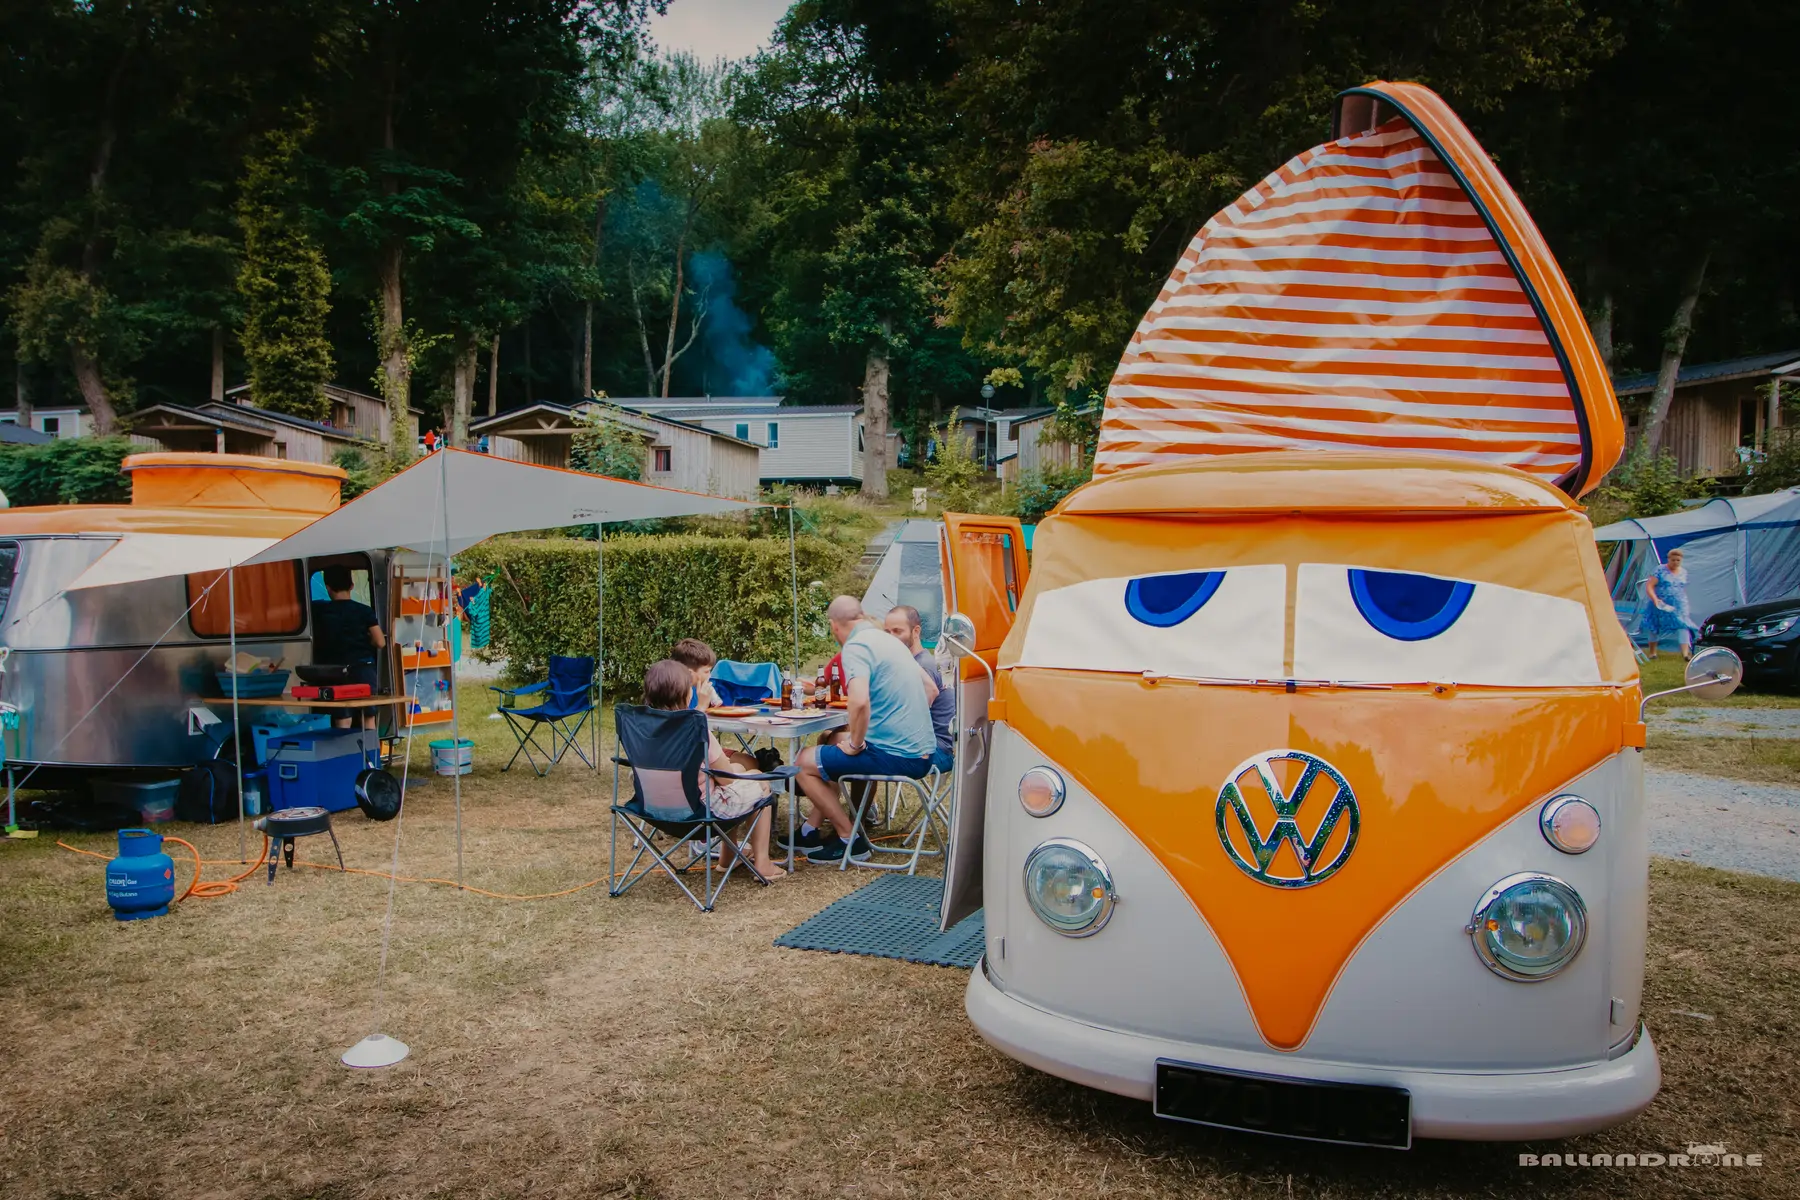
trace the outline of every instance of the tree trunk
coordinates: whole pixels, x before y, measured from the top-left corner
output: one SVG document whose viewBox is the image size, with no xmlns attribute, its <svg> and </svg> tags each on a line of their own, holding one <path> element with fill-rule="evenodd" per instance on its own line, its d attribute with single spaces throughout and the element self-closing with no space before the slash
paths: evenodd
<svg viewBox="0 0 1800 1200">
<path fill-rule="evenodd" d="M 16 418 L 18 427 L 28 429 L 34 428 L 31 390 L 27 366 L 22 354 L 15 364 L 16 377 L 15 384 L 16 406 Z"/>
<path fill-rule="evenodd" d="M 864 461 L 862 491 L 864 495 L 878 499 L 888 498 L 887 463 L 886 459 L 889 419 L 889 361 L 887 344 L 884 340 L 868 351 L 862 394 L 864 413 Z M 882 327 L 884 335 L 890 330 L 890 324 L 884 320 Z"/>
<path fill-rule="evenodd" d="M 594 396 L 593 381 L 593 303 L 591 299 L 584 304 L 580 390 L 580 399 L 585 400 L 590 399 Z"/>
<path fill-rule="evenodd" d="M 403 285 L 403 247 L 399 239 L 392 239 L 381 248 L 378 261 L 382 306 L 380 337 L 384 391 L 390 421 L 389 453 L 400 465 L 410 461 L 413 454 L 413 438 L 410 428 L 410 366 L 404 326 Z"/>
<path fill-rule="evenodd" d="M 684 281 L 684 267 L 685 243 L 693 225 L 698 203 L 698 191 L 690 199 L 682 231 L 675 250 L 675 270 L 672 302 L 665 354 L 661 372 L 661 384 L 660 395 L 665 399 L 669 397 L 675 353 L 675 345 Z"/>
<path fill-rule="evenodd" d="M 493 336 L 491 344 L 488 382 L 487 415 L 491 417 L 497 415 L 497 402 L 500 344 L 501 336 L 497 333 Z"/>
<path fill-rule="evenodd" d="M 634 269 L 628 261 L 627 268 L 635 318 L 640 335 L 640 343 L 646 374 L 646 396 L 654 395 L 657 390 L 657 377 L 649 345 L 641 298 L 641 291 L 637 282 Z"/>
<path fill-rule="evenodd" d="M 225 399 L 225 332 L 222 326 L 217 326 L 213 329 L 210 398 L 214 403 L 223 403 Z"/>
<path fill-rule="evenodd" d="M 78 342 L 71 345 L 71 360 L 78 387 L 89 408 L 95 436 L 111 436 L 117 430 L 117 415 L 104 384 L 99 364 L 88 350 Z"/>
<path fill-rule="evenodd" d="M 469 427 L 473 406 L 475 383 L 478 370 L 479 346 L 474 336 L 465 338 L 455 360 L 453 375 L 453 405 L 451 417 L 450 444 L 455 448 L 466 449 L 469 441 Z"/>
<path fill-rule="evenodd" d="M 1703 249 L 1684 279 L 1680 299 L 1671 321 L 1665 331 L 1659 371 L 1641 445 L 1648 455 L 1655 456 L 1660 450 L 1679 372 L 1692 326 L 1692 320 L 1710 260 L 1710 249 Z"/>
<path fill-rule="evenodd" d="M 1610 375 L 1612 369 L 1614 352 L 1614 326 L 1615 304 L 1613 293 L 1609 289 L 1600 294 L 1590 317 L 1590 328 L 1603 363 Z"/>
</svg>

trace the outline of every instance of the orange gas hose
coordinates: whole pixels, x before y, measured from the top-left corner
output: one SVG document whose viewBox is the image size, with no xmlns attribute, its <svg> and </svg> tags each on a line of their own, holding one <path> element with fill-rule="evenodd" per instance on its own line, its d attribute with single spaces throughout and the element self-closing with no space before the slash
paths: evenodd
<svg viewBox="0 0 1800 1200">
<path fill-rule="evenodd" d="M 242 865 L 242 860 L 203 860 L 195 846 L 184 839 L 170 835 L 163 835 L 163 841 L 176 843 L 187 848 L 194 858 L 195 874 L 187 889 L 174 902 L 179 903 L 191 896 L 203 898 L 216 898 L 235 892 L 239 883 L 253 873 L 267 861 L 270 845 L 269 839 L 265 836 L 260 857 L 245 871 L 229 880 L 204 882 L 201 877 L 205 865 Z M 56 846 L 75 853 L 108 860 L 107 855 L 73 846 L 59 840 Z"/>
<path fill-rule="evenodd" d="M 177 899 L 177 903 L 192 895 L 211 899 L 235 892 L 238 884 L 266 863 L 271 846 L 270 840 L 265 836 L 261 855 L 247 870 L 227 881 L 202 882 L 198 876 L 204 865 L 243 865 L 245 860 L 204 860 L 192 844 L 178 837 L 164 834 L 164 841 L 179 843 L 190 851 L 196 863 L 195 879 Z M 297 858 L 294 865 L 298 866 L 410 883 L 427 883 L 455 888 L 459 886 L 453 880 L 425 877 L 412 877 L 354 868 L 340 868 L 333 864 L 312 862 Z M 597 878 L 571 888 L 549 893 L 522 895 L 499 893 L 463 885 L 460 890 L 500 900 L 525 901 L 553 898 L 573 894 L 622 877 L 621 873 L 617 876 Z M 109 861 L 109 855 L 73 846 L 60 840 L 55 845 L 74 853 Z"/>
</svg>

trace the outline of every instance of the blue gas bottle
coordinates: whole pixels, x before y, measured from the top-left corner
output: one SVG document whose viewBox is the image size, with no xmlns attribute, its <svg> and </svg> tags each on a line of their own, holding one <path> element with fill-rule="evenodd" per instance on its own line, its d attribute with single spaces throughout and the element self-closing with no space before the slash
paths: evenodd
<svg viewBox="0 0 1800 1200">
<path fill-rule="evenodd" d="M 108 863 L 106 870 L 107 899 L 119 921 L 134 920 L 166 915 L 174 896 L 173 861 L 162 849 L 163 837 L 148 828 L 127 828 L 118 831 L 119 855 Z"/>
</svg>

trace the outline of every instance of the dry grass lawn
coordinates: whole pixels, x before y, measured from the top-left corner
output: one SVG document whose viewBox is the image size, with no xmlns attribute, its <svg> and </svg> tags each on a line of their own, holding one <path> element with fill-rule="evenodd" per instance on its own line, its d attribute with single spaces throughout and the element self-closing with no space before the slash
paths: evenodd
<svg viewBox="0 0 1800 1200">
<path fill-rule="evenodd" d="M 409 1061 L 385 1072 L 351 1072 L 336 1057 L 372 1027 L 384 881 L 285 868 L 272 888 L 254 876 L 229 898 L 189 901 L 166 919 L 117 924 L 104 906 L 100 862 L 58 850 L 50 838 L 0 846 L 0 1009 L 7 1017 L 7 1067 L 0 1075 L 0 1194 L 10 1198 L 711 1197 L 768 1196 L 1143 1197 L 1800 1196 L 1800 1017 L 1800 887 L 1665 863 L 1655 869 L 1647 1017 L 1663 1054 L 1665 1089 L 1647 1115 L 1611 1131 L 1536 1150 L 1666 1153 L 1697 1141 L 1767 1156 L 1763 1169 L 1522 1170 L 1516 1146 L 1426 1143 L 1405 1154 L 1284 1143 L 1156 1122 L 1144 1105 L 1069 1085 L 1010 1062 L 980 1041 L 962 1013 L 962 971 L 773 948 L 771 939 L 868 878 L 813 868 L 770 889 L 735 881 L 715 914 L 700 914 L 662 880 L 615 901 L 599 887 L 558 899 L 513 904 L 426 885 L 400 885 L 383 1027 L 414 1047 Z M 481 735 L 482 770 L 465 789 L 468 882 L 494 891 L 542 892 L 595 878 L 606 870 L 604 791 L 585 770 L 561 768 L 548 782 L 496 774 L 496 725 L 470 721 Z M 455 862 L 448 780 L 430 779 L 411 793 L 401 871 L 445 875 Z M 351 865 L 384 870 L 394 829 L 347 814 L 340 833 Z M 235 828 L 182 829 L 212 857 L 236 857 Z M 322 862 L 330 846 L 311 838 L 304 855 Z M 69 839 L 107 850 L 109 836 Z"/>
</svg>

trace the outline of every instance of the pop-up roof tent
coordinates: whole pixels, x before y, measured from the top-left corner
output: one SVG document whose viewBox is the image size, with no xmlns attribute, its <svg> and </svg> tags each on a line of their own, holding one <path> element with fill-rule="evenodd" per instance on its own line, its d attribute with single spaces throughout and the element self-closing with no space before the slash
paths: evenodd
<svg viewBox="0 0 1800 1200">
<path fill-rule="evenodd" d="M 1714 499 L 1697 507 L 1659 517 L 1619 521 L 1595 531 L 1598 542 L 1618 544 L 1606 571 L 1616 606 L 1632 629 L 1642 616 L 1641 586 L 1672 549 L 1682 548 L 1692 617 L 1701 623 L 1716 613 L 1739 606 L 1800 595 L 1800 487 L 1764 495 Z"/>
<path fill-rule="evenodd" d="M 1414 451 L 1518 468 L 1579 496 L 1595 487 L 1622 451 L 1623 424 L 1606 370 L 1568 284 L 1521 202 L 1462 122 L 1434 92 L 1416 84 L 1376 82 L 1341 95 L 1332 141 L 1298 155 L 1208 221 L 1189 245 L 1131 340 L 1108 390 L 1096 460 L 1096 475 L 1223 454 L 1294 449 Z"/>
</svg>

